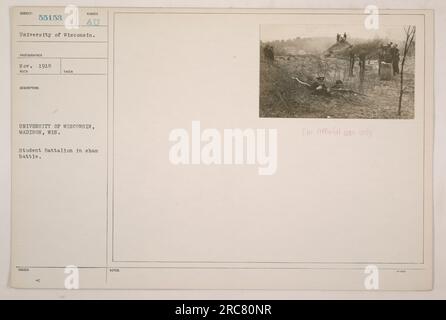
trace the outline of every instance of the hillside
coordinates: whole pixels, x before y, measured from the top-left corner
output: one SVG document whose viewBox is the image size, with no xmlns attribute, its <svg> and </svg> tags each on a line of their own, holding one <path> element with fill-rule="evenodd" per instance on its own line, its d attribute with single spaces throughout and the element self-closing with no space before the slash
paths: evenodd
<svg viewBox="0 0 446 320">
<path fill-rule="evenodd" d="M 399 88 L 399 77 L 395 76 L 391 81 L 379 81 L 377 61 L 368 61 L 366 65 L 366 77 L 362 86 L 358 80 L 359 66 L 355 65 L 353 78 L 348 76 L 348 61 L 340 58 L 306 54 L 277 56 L 273 64 L 262 59 L 260 65 L 260 117 L 297 117 L 320 118 L 395 118 L 397 107 Z M 413 118 L 414 90 L 414 60 L 412 56 L 407 62 L 405 78 L 406 93 L 403 97 L 402 114 L 400 118 Z M 308 87 L 291 78 L 297 76 L 300 80 L 312 84 L 318 76 L 324 76 L 327 87 L 332 88 L 337 80 L 341 80 L 346 92 L 332 92 L 328 95 L 317 95 Z"/>
</svg>

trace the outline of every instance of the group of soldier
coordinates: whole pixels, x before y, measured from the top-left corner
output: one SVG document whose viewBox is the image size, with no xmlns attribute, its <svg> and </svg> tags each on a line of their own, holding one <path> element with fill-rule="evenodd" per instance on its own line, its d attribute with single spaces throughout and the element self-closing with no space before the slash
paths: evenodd
<svg viewBox="0 0 446 320">
<path fill-rule="evenodd" d="M 388 44 L 384 45 L 381 46 L 381 52 L 382 58 L 381 60 L 387 63 L 391 63 L 392 65 L 393 71 L 393 75 L 399 74 L 399 70 L 400 54 L 398 47 L 398 45 L 393 43 L 394 42 L 389 42 Z"/>
</svg>

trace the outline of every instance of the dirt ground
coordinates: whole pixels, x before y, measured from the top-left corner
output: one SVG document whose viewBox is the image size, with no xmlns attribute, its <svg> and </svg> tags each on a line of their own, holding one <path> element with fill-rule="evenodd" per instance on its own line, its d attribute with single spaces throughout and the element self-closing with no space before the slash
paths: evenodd
<svg viewBox="0 0 446 320">
<path fill-rule="evenodd" d="M 260 70 L 260 117 L 332 118 L 400 119 L 412 119 L 414 115 L 414 58 L 410 57 L 406 62 L 404 76 L 404 90 L 401 115 L 398 116 L 398 104 L 400 85 L 400 79 L 399 75 L 394 76 L 392 80 L 385 81 L 379 79 L 377 61 L 366 61 L 365 81 L 361 85 L 359 79 L 359 66 L 356 62 L 353 77 L 348 75 L 348 61 L 340 58 L 324 58 L 314 55 L 295 55 L 293 56 L 277 56 L 273 62 L 261 61 Z M 332 87 L 337 80 L 342 80 L 344 89 L 349 92 L 337 92 L 331 91 L 329 95 L 317 95 L 309 88 L 291 78 L 296 77 L 308 83 L 312 83 L 317 76 L 324 76 L 328 88 Z"/>
</svg>

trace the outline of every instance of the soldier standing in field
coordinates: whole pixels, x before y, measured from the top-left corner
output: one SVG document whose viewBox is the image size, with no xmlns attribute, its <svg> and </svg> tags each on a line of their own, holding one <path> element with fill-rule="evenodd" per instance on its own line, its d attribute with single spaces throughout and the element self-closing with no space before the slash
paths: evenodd
<svg viewBox="0 0 446 320">
<path fill-rule="evenodd" d="M 394 75 L 399 74 L 399 67 L 400 55 L 399 51 L 398 46 L 397 44 L 394 44 L 392 52 L 392 59 L 393 71 Z"/>
</svg>

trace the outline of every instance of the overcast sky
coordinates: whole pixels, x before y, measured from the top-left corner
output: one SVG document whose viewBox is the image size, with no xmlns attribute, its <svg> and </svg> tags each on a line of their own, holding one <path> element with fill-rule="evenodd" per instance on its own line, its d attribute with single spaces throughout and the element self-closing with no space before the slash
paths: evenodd
<svg viewBox="0 0 446 320">
<path fill-rule="evenodd" d="M 337 33 L 343 34 L 345 31 L 349 38 L 357 38 L 372 39 L 377 37 L 382 38 L 386 38 L 397 41 L 400 40 L 404 40 L 404 31 L 403 26 L 387 27 L 382 27 L 377 30 L 368 30 L 362 25 L 358 26 L 346 25 L 334 25 L 332 24 L 328 25 L 261 25 L 261 41 L 283 40 L 292 39 L 298 37 L 304 38 L 311 37 L 331 37 L 336 38 Z"/>
</svg>

